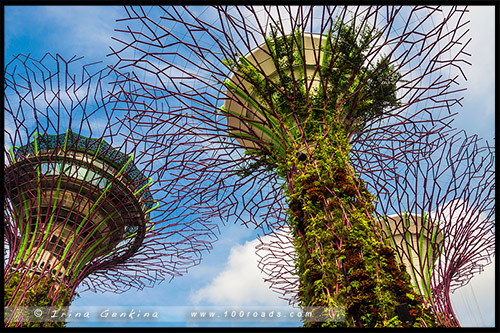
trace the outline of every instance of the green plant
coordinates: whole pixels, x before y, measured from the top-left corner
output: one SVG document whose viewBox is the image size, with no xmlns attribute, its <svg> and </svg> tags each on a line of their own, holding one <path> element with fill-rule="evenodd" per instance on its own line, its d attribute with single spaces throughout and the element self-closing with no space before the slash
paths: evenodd
<svg viewBox="0 0 500 333">
<path fill-rule="evenodd" d="M 7 275 L 4 286 L 4 306 L 7 306 L 20 309 L 21 312 L 16 311 L 15 316 L 23 319 L 19 321 L 13 320 L 8 323 L 6 327 L 28 327 L 32 328 L 51 327 L 66 327 L 67 322 L 63 319 L 58 319 L 58 321 L 29 321 L 29 318 L 33 318 L 33 314 L 28 311 L 27 307 L 49 307 L 53 310 L 60 310 L 65 308 L 71 304 L 70 292 L 65 286 L 55 287 L 58 282 L 52 277 L 41 277 L 36 274 L 15 272 Z"/>
<path fill-rule="evenodd" d="M 322 47 L 321 72 L 322 78 L 317 88 L 306 90 L 306 75 L 302 72 L 298 77 L 292 73 L 294 68 L 303 68 L 303 36 L 300 30 L 289 36 L 278 36 L 278 29 L 272 29 L 266 43 L 277 71 L 273 78 L 268 77 L 243 57 L 225 64 L 253 86 L 251 95 L 241 90 L 229 80 L 225 80 L 227 88 L 249 104 L 255 112 L 267 125 L 257 124 L 248 117 L 248 123 L 265 133 L 267 139 L 239 133 L 233 135 L 261 143 L 261 149 L 245 151 L 254 159 L 239 175 L 245 177 L 258 168 L 274 169 L 284 181 L 283 187 L 288 203 L 288 221 L 293 235 L 297 256 L 296 267 L 299 277 L 299 295 L 302 307 L 345 307 L 347 320 L 340 322 L 333 319 L 322 322 L 305 322 L 305 326 L 352 327 L 365 327 L 406 326 L 396 318 L 395 307 L 401 303 L 408 303 L 416 325 L 434 326 L 432 314 L 422 306 L 422 298 L 414 292 L 408 275 L 396 264 L 394 252 L 384 244 L 375 223 L 373 203 L 375 199 L 350 165 L 350 138 L 369 122 L 379 119 L 399 105 L 395 92 L 401 76 L 391 66 L 384 56 L 373 66 L 363 65 L 371 42 L 377 33 L 366 27 L 363 31 L 339 21 L 326 37 L 326 42 Z M 306 146 L 310 147 L 306 153 L 300 151 Z M 223 109 L 226 114 L 231 115 L 231 111 Z"/>
</svg>

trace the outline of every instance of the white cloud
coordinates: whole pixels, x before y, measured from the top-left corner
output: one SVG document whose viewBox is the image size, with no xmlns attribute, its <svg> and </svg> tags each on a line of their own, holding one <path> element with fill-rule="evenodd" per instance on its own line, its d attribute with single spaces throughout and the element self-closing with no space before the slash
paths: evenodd
<svg viewBox="0 0 500 333">
<path fill-rule="evenodd" d="M 464 66 L 469 82 L 469 88 L 472 94 L 482 94 L 485 88 L 493 89 L 494 85 L 495 61 L 495 15 L 492 7 L 480 6 L 471 6 L 467 15 L 467 19 L 471 19 L 468 27 L 470 30 L 469 35 L 472 40 L 466 49 L 471 55 L 470 61 L 473 66 Z M 493 86 L 485 86 L 485 79 L 493 83 Z"/>
<path fill-rule="evenodd" d="M 457 63 L 463 70 L 467 78 L 466 83 L 458 88 L 467 88 L 468 90 L 461 94 L 465 97 L 462 101 L 463 108 L 455 108 L 452 110 L 458 112 L 453 125 L 458 128 L 467 130 L 468 134 L 477 134 L 490 142 L 495 136 L 495 77 L 495 16 L 493 7 L 479 6 L 468 6 L 469 13 L 465 14 L 464 21 L 470 20 L 466 27 L 469 31 L 466 40 L 471 38 L 471 41 L 465 50 L 472 55 L 466 59 L 472 64 L 470 66 L 463 63 Z"/>
<path fill-rule="evenodd" d="M 455 291 L 450 297 L 453 307 L 462 327 L 490 327 L 495 326 L 495 260 L 493 259 L 492 263 L 480 274 L 473 278 L 469 284 Z"/>
<path fill-rule="evenodd" d="M 204 287 L 191 293 L 191 298 L 194 303 L 208 302 L 213 305 L 267 305 L 286 306 L 288 302 L 279 299 L 277 294 L 271 291 L 268 284 L 263 281 L 263 276 L 257 266 L 258 258 L 255 252 L 255 248 L 259 243 L 258 238 L 243 244 L 237 244 L 231 248 L 228 260 L 226 264 L 226 268 Z"/>
<path fill-rule="evenodd" d="M 6 48 L 7 57 L 20 53 L 32 53 L 35 59 L 47 52 L 60 53 L 63 57 L 84 56 L 91 61 L 106 60 L 105 55 L 110 52 L 109 46 L 114 43 L 111 38 L 114 34 L 115 19 L 124 16 L 123 8 L 118 6 L 10 6 L 6 11 L 6 28 L 5 32 Z"/>
<path fill-rule="evenodd" d="M 68 49 L 74 50 L 79 55 L 92 56 L 96 55 L 103 56 L 109 52 L 109 46 L 112 42 L 113 28 L 115 23 L 115 19 L 123 9 L 121 7 L 101 6 L 48 6 L 43 8 L 46 13 L 46 19 L 55 21 L 61 26 L 60 35 L 62 40 L 60 42 L 67 44 Z"/>
</svg>

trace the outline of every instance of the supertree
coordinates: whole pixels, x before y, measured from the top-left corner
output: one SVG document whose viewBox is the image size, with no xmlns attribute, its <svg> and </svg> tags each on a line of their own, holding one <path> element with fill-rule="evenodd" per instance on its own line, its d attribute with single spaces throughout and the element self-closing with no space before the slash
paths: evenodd
<svg viewBox="0 0 500 333">
<path fill-rule="evenodd" d="M 392 167 L 398 170 L 397 175 L 386 175 L 383 167 L 374 184 L 379 190 L 376 213 L 386 241 L 396 252 L 397 262 L 403 262 L 416 286 L 434 312 L 440 314 L 439 321 L 446 326 L 459 326 L 458 320 L 451 305 L 450 293 L 468 283 L 474 275 L 481 272 L 491 261 L 495 248 L 494 215 L 495 209 L 494 149 L 476 136 L 468 136 L 461 131 L 439 140 L 439 148 L 424 160 L 416 161 L 409 155 L 405 159 L 392 161 Z M 292 304 L 299 302 L 298 287 L 299 281 L 294 272 L 294 262 L 296 254 L 291 237 L 285 229 L 271 232 L 257 247 L 257 253 L 260 258 L 259 266 L 273 289 Z"/>
<path fill-rule="evenodd" d="M 443 315 L 441 319 L 449 326 L 458 326 L 459 324 L 450 302 L 450 293 L 468 283 L 475 274 L 479 273 L 490 263 L 495 250 L 495 173 L 494 148 L 474 135 L 470 137 L 461 131 L 442 141 L 441 147 L 425 160 L 416 162 L 408 158 L 398 162 L 394 161 L 393 166 L 398 169 L 399 177 L 383 177 L 375 186 L 385 189 L 380 193 L 379 211 L 380 219 L 383 223 L 385 233 L 403 262 L 412 261 L 409 271 L 418 284 L 422 294 L 428 298 L 435 311 Z M 428 247 L 423 239 L 438 239 Z M 422 221 L 416 224 L 410 222 L 417 217 Z M 398 223 L 387 223 L 387 217 Z"/>
<path fill-rule="evenodd" d="M 119 60 L 114 69 L 123 77 L 124 95 L 133 96 L 139 111 L 131 108 L 129 117 L 139 124 L 155 122 L 155 130 L 146 139 L 163 146 L 162 156 L 168 161 L 161 169 L 178 175 L 171 183 L 200 215 L 201 221 L 231 221 L 255 226 L 291 242 L 294 248 L 293 267 L 284 267 L 280 274 L 298 276 L 297 299 L 302 307 L 310 307 L 322 315 L 333 316 L 335 308 L 345 308 L 344 318 L 322 318 L 324 323 L 305 323 L 309 325 L 373 327 L 378 326 L 431 326 L 443 324 L 437 312 L 431 310 L 431 301 L 405 270 L 405 262 L 396 263 L 396 253 L 386 241 L 374 205 L 384 193 L 377 185 L 396 177 L 399 171 L 393 164 L 410 158 L 413 163 L 429 158 L 451 130 L 452 107 L 460 102 L 461 64 L 467 63 L 465 8 L 449 7 L 338 7 L 334 6 L 206 7 L 175 7 L 127 8 L 128 17 L 121 20 L 120 37 L 115 39 L 123 45 L 112 52 Z M 430 249 L 442 240 L 437 232 L 426 241 Z M 290 257 L 288 244 L 275 252 Z M 414 225 L 422 224 L 421 219 L 413 219 Z"/>
<path fill-rule="evenodd" d="M 64 59 L 59 55 L 46 54 L 42 59 L 33 59 L 25 55 L 18 55 L 5 67 L 4 96 L 5 130 L 4 207 L 4 236 L 5 326 L 37 327 L 66 325 L 64 319 L 52 323 L 49 316 L 53 308 L 65 309 L 69 306 L 78 286 L 80 291 L 121 292 L 134 288 L 151 287 L 166 279 L 181 275 L 189 268 L 199 263 L 202 252 L 211 248 L 217 226 L 184 219 L 189 212 L 170 192 L 156 169 L 154 147 L 135 139 L 146 133 L 144 128 L 138 129 L 119 114 L 121 107 L 117 102 L 109 70 L 98 64 L 82 65 L 81 58 Z"/>
</svg>

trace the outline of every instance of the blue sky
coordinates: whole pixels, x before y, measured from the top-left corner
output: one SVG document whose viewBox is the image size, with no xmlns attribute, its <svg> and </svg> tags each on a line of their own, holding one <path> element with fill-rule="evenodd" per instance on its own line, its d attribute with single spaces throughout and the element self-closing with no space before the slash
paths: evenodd
<svg viewBox="0 0 500 333">
<path fill-rule="evenodd" d="M 247 323 L 241 320 L 224 318 L 224 310 L 231 312 L 256 306 L 266 310 L 275 309 L 283 311 L 288 310 L 287 303 L 279 299 L 261 279 L 254 252 L 256 232 L 238 225 L 229 225 L 221 228 L 221 236 L 210 253 L 205 253 L 202 263 L 189 271 L 187 275 L 174 279 L 171 283 L 165 282 L 154 288 L 120 294 L 86 292 L 73 302 L 73 312 L 90 310 L 100 312 L 103 308 L 121 306 L 116 311 L 128 311 L 132 308 L 143 313 L 159 309 L 159 319 L 143 322 L 139 320 L 125 321 L 119 318 L 115 321 L 101 318 L 94 322 L 87 321 L 73 322 L 70 326 L 282 326 L 298 326 L 301 322 L 296 318 L 264 321 L 250 317 Z M 116 20 L 126 15 L 123 7 L 103 6 L 85 6 L 73 7 L 51 6 L 36 7 L 28 6 L 7 6 L 5 10 L 5 63 L 18 53 L 30 54 L 37 59 L 47 52 L 60 53 L 64 57 L 85 56 L 86 62 L 103 61 L 111 63 L 115 60 L 105 57 L 110 51 L 109 45 L 115 45 L 110 36 L 118 36 L 114 30 Z M 466 83 L 467 91 L 455 122 L 456 127 L 465 129 L 470 134 L 475 133 L 493 143 L 494 129 L 495 82 L 494 77 L 494 8 L 474 6 L 468 16 L 470 20 L 470 35 L 473 39 L 469 49 L 471 66 L 465 66 L 464 71 L 468 79 Z M 469 284 L 452 295 L 452 301 L 463 326 L 494 326 L 494 263 Z M 197 305 L 201 311 L 217 310 L 222 319 L 201 321 L 189 320 L 190 313 Z"/>
</svg>

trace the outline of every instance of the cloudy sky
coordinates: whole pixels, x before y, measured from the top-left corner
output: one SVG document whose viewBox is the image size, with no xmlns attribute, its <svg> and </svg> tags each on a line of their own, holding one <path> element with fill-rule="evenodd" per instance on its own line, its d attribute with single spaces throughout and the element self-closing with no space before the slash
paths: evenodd
<svg viewBox="0 0 500 333">
<path fill-rule="evenodd" d="M 221 227 L 221 236 L 211 252 L 206 254 L 201 264 L 190 270 L 187 275 L 161 284 L 155 288 L 141 291 L 132 291 L 117 295 L 108 293 L 104 294 L 84 293 L 73 302 L 72 308 L 75 313 L 89 309 L 100 311 L 107 308 L 118 311 L 152 312 L 159 308 L 159 318 L 142 322 L 138 320 L 113 320 L 109 317 L 99 319 L 94 322 L 74 320 L 69 326 L 291 326 L 298 326 L 301 322 L 295 316 L 273 320 L 228 318 L 235 311 L 257 308 L 285 312 L 291 310 L 286 302 L 279 299 L 262 280 L 257 265 L 255 250 L 257 232 L 237 225 Z M 73 7 L 51 6 L 38 7 L 24 6 L 7 6 L 5 10 L 5 64 L 17 53 L 30 54 L 37 59 L 47 52 L 60 53 L 63 57 L 82 56 L 89 62 L 102 60 L 112 62 L 107 56 L 113 43 L 111 37 L 118 34 L 114 32 L 115 20 L 125 15 L 122 7 L 103 6 L 97 7 L 89 6 Z M 494 8 L 472 6 L 468 15 L 470 21 L 470 35 L 473 39 L 469 47 L 471 66 L 465 66 L 464 71 L 468 79 L 466 85 L 467 89 L 455 125 L 471 134 L 475 133 L 491 142 L 494 138 L 494 68 Z M 494 262 L 480 275 L 474 278 L 471 283 L 452 295 L 452 301 L 463 326 L 494 326 Z M 194 310 L 206 311 L 219 310 L 220 319 L 200 320 L 190 316 Z"/>
</svg>

